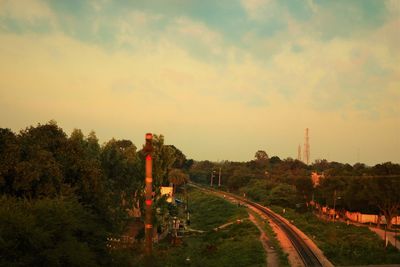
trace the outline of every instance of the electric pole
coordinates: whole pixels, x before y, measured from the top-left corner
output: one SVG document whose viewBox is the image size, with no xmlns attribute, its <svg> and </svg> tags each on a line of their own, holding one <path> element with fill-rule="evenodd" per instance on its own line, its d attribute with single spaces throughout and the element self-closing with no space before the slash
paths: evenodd
<svg viewBox="0 0 400 267">
<path fill-rule="evenodd" d="M 334 191 L 334 199 L 333 208 L 334 212 L 333 217 L 333 221 L 335 221 L 336 211 L 336 197 L 337 199 L 336 194 L 336 188 Z"/>
<path fill-rule="evenodd" d="M 145 143 L 144 151 L 146 156 L 145 175 L 145 233 L 145 254 L 147 257 L 151 256 L 152 252 L 153 227 L 152 222 L 152 164 L 152 154 L 153 150 L 152 141 L 152 137 L 153 137 L 151 133 L 147 133 L 145 137 L 146 145 Z"/>
<path fill-rule="evenodd" d="M 219 169 L 219 174 L 218 187 L 222 186 L 221 185 L 221 166 Z"/>
</svg>

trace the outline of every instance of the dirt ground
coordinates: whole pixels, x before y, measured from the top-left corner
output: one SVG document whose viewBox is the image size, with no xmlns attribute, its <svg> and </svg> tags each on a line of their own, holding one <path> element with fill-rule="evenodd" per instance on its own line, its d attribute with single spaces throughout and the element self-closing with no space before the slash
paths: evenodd
<svg viewBox="0 0 400 267">
<path fill-rule="evenodd" d="M 274 232 L 276 233 L 276 237 L 280 244 L 283 251 L 288 254 L 288 258 L 289 264 L 293 267 L 303 267 L 304 265 L 299 255 L 293 246 L 291 242 L 287 237 L 285 233 L 274 223 L 270 220 L 268 219 L 266 215 L 260 212 L 256 209 L 250 206 L 249 205 L 249 209 L 251 209 L 258 214 L 265 220 L 269 220 L 269 222 Z M 267 266 L 277 266 L 279 265 L 274 265 L 271 263 L 272 264 Z"/>
<path fill-rule="evenodd" d="M 270 239 L 268 237 L 265 233 L 260 224 L 250 212 L 249 214 L 249 218 L 256 226 L 259 230 L 260 232 L 260 236 L 259 238 L 265 250 L 266 254 L 266 266 L 279 266 L 279 262 L 278 257 L 276 251 L 271 243 Z"/>
</svg>

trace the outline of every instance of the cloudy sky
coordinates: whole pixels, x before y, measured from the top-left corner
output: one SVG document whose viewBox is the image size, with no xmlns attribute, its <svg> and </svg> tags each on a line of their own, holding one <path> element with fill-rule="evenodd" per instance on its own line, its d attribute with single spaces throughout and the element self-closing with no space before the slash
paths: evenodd
<svg viewBox="0 0 400 267">
<path fill-rule="evenodd" d="M 53 119 L 69 134 L 73 128 L 79 128 L 88 133 L 93 128 L 102 142 L 114 137 L 130 139 L 138 146 L 142 146 L 145 132 L 164 134 L 167 143 L 177 145 L 189 158 L 216 160 L 251 160 L 258 149 L 266 150 L 269 155 L 297 158 L 297 146 L 304 143 L 304 128 L 310 128 L 311 159 L 325 159 L 353 163 L 359 161 L 371 164 L 387 161 L 400 162 L 400 0 L 377 1 L 359 0 L 324 1 L 320 0 L 218 0 L 162 0 L 112 1 L 0 0 L 0 127 L 17 130 Z"/>
</svg>

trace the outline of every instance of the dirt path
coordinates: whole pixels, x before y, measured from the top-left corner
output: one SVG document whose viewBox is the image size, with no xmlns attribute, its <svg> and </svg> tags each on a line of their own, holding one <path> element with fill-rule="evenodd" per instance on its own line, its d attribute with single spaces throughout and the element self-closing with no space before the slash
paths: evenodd
<svg viewBox="0 0 400 267">
<path fill-rule="evenodd" d="M 277 254 L 271 243 L 270 239 L 268 237 L 260 224 L 256 219 L 250 212 L 249 214 L 249 218 L 256 226 L 259 230 L 260 231 L 260 235 L 259 239 L 263 246 L 266 253 L 266 266 L 279 266 L 279 262 Z"/>
<path fill-rule="evenodd" d="M 399 250 L 400 250 L 400 240 L 396 240 L 395 238 L 395 234 L 396 233 L 387 231 L 386 233 L 386 237 L 387 241 L 385 242 L 389 242 Z M 381 229 L 374 227 L 369 227 L 370 230 L 374 232 L 383 240 L 385 240 L 385 231 Z"/>
<path fill-rule="evenodd" d="M 215 228 L 214 229 L 215 231 L 219 231 L 217 230 L 225 228 L 228 226 L 236 223 L 240 223 L 244 221 L 244 220 L 248 220 L 248 218 L 243 218 L 245 219 L 239 219 L 235 221 L 226 223 Z"/>
<path fill-rule="evenodd" d="M 258 210 L 253 207 L 249 206 L 248 207 L 248 208 L 255 212 L 262 218 L 265 220 L 268 220 L 272 229 L 276 234 L 276 237 L 283 251 L 288 254 L 288 259 L 290 266 L 295 267 L 303 267 L 305 266 L 302 261 L 298 253 L 291 242 L 286 235 L 278 225 L 277 225 L 264 214 L 262 213 Z M 268 265 L 271 266 L 279 266 L 279 264 L 277 265 Z"/>
</svg>

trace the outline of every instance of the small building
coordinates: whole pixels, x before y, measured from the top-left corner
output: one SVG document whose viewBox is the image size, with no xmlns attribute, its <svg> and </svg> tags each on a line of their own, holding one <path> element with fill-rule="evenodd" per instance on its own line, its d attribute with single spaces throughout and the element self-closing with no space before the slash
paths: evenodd
<svg viewBox="0 0 400 267">
<path fill-rule="evenodd" d="M 320 180 L 324 178 L 325 178 L 324 175 L 324 173 L 320 174 L 319 174 L 316 172 L 312 172 L 311 175 L 312 182 L 314 187 L 318 186 L 320 184 Z"/>
</svg>

